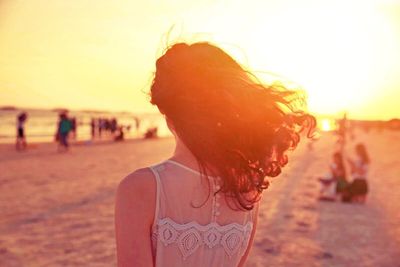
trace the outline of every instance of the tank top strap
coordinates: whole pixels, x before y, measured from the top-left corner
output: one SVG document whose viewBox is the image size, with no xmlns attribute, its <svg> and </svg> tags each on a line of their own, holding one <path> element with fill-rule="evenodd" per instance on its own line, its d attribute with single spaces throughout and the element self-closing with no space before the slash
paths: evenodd
<svg viewBox="0 0 400 267">
<path fill-rule="evenodd" d="M 150 166 L 149 168 L 152 172 L 155 178 L 156 184 L 156 202 L 154 218 L 153 225 L 154 226 L 156 225 L 159 218 L 160 201 L 161 183 L 160 175 L 158 171 L 157 170 L 157 166 L 159 165 L 153 165 L 155 166 Z"/>
</svg>

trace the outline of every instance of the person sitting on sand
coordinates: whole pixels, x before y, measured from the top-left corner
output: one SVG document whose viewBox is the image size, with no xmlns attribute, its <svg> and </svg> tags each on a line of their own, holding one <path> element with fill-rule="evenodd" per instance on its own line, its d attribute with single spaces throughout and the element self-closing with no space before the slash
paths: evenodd
<svg viewBox="0 0 400 267">
<path fill-rule="evenodd" d="M 157 138 L 157 136 L 158 128 L 156 127 L 151 127 L 149 128 L 148 128 L 144 135 L 144 138 L 147 139 Z"/>
<path fill-rule="evenodd" d="M 368 186 L 367 179 L 368 169 L 370 161 L 365 145 L 360 143 L 356 145 L 355 149 L 357 157 L 357 160 L 348 159 L 351 169 L 353 180 L 350 186 L 350 190 L 352 201 L 360 203 L 365 203 L 368 190 Z"/>
<path fill-rule="evenodd" d="M 343 159 L 342 153 L 338 152 L 335 152 L 333 156 L 333 162 L 331 165 L 331 169 L 332 175 L 335 180 L 336 184 L 336 194 L 341 200 L 346 202 L 349 201 L 349 184 L 346 177 L 346 172 L 345 165 Z"/>
<path fill-rule="evenodd" d="M 124 139 L 124 133 L 123 126 L 119 126 L 118 129 L 118 130 L 114 138 L 114 141 L 123 141 Z"/>
<path fill-rule="evenodd" d="M 259 203 L 263 191 L 269 184 L 267 177 L 276 177 L 289 160 L 285 151 L 295 148 L 300 140 L 300 132 L 306 129 L 309 138 L 315 126 L 315 117 L 297 110 L 293 105 L 300 97 L 296 92 L 287 90 L 281 86 L 265 86 L 221 49 L 208 43 L 178 43 L 169 48 L 157 61 L 155 75 L 151 88 L 151 101 L 165 117 L 168 126 L 177 141 L 172 157 L 150 167 L 137 170 L 126 177 L 120 183 L 116 194 L 115 217 L 118 266 L 232 266 L 243 266 L 248 256 L 256 228 Z"/>
<path fill-rule="evenodd" d="M 330 174 L 325 177 L 318 178 L 322 184 L 322 187 L 320 193 L 320 200 L 334 201 L 339 198 L 343 201 L 349 201 L 349 195 L 348 191 L 349 185 L 346 178 L 346 173 L 345 166 L 343 161 L 342 152 L 335 152 L 332 157 L 332 162 L 330 165 Z"/>
</svg>

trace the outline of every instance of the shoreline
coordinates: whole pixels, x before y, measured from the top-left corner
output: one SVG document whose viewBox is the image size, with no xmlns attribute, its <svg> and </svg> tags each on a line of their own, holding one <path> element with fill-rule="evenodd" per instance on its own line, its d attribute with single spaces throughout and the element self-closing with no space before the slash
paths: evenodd
<svg viewBox="0 0 400 267">
<path fill-rule="evenodd" d="M 137 141 L 144 140 L 162 139 L 166 139 L 173 138 L 173 136 L 161 136 L 159 137 L 152 138 L 136 137 L 131 137 L 127 138 L 122 141 L 116 141 L 112 139 L 99 139 L 91 140 L 93 139 L 83 140 L 70 140 L 69 142 L 70 146 L 94 145 L 110 144 L 115 143 L 120 143 Z M 52 144 L 57 145 L 58 141 L 39 141 L 35 142 L 27 142 L 28 151 L 30 146 L 34 148 L 41 145 L 50 145 Z M 14 147 L 15 149 L 15 143 L 4 143 L 0 142 L 0 147 Z"/>
</svg>

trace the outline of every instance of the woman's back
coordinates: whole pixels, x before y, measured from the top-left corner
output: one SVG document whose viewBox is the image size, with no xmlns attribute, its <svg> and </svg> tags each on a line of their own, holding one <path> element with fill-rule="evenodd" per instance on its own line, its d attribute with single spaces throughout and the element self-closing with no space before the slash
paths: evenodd
<svg viewBox="0 0 400 267">
<path fill-rule="evenodd" d="M 296 103 L 303 103 L 301 95 L 294 91 L 287 90 L 279 84 L 265 85 L 219 47 L 206 43 L 178 43 L 168 48 L 156 62 L 156 69 L 150 91 L 151 101 L 165 117 L 167 125 L 175 137 L 176 145 L 173 158 L 179 161 L 168 160 L 150 168 L 140 169 L 127 176 L 118 187 L 116 202 L 116 223 L 118 266 L 237 266 L 242 266 L 248 254 L 251 241 L 255 233 L 258 204 L 262 193 L 269 185 L 268 177 L 277 177 L 288 162 L 286 151 L 294 149 L 300 140 L 300 132 L 307 131 L 309 138 L 315 126 L 315 118 L 299 110 Z M 221 179 L 203 176 L 179 162 L 188 162 L 188 167 L 197 162 L 201 171 L 207 170 L 217 174 Z"/>
<path fill-rule="evenodd" d="M 152 234 L 153 256 L 155 260 L 156 266 L 237 266 L 249 245 L 249 241 L 253 227 L 254 209 L 250 211 L 235 210 L 230 207 L 222 193 L 216 193 L 220 188 L 220 178 L 210 177 L 201 177 L 200 173 L 176 161 L 168 160 L 151 168 L 156 178 L 157 190 L 155 219 L 153 225 Z"/>
</svg>

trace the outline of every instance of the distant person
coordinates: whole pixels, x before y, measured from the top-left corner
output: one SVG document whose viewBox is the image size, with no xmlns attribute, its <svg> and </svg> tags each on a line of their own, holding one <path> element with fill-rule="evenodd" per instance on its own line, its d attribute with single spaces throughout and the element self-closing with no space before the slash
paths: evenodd
<svg viewBox="0 0 400 267">
<path fill-rule="evenodd" d="M 336 201 L 339 190 L 338 183 L 338 178 L 342 177 L 344 172 L 343 166 L 341 158 L 341 154 L 337 152 L 338 153 L 334 153 L 332 158 L 333 160 L 331 164 L 329 166 L 329 173 L 325 176 L 318 178 L 321 183 L 321 187 L 320 191 L 319 200 L 328 201 Z"/>
<path fill-rule="evenodd" d="M 340 122 L 339 123 L 337 132 L 338 136 L 338 143 L 342 152 L 343 152 L 344 148 L 346 144 L 348 126 L 347 113 L 345 112 L 342 119 L 338 121 Z"/>
<path fill-rule="evenodd" d="M 176 267 L 219 266 L 243 266 L 249 254 L 256 229 L 259 203 L 262 193 L 269 185 L 267 177 L 276 177 L 288 161 L 286 151 L 294 149 L 300 140 L 299 132 L 303 130 L 309 133 L 315 126 L 315 118 L 302 112 L 291 112 L 291 104 L 299 99 L 296 93 L 283 88 L 260 84 L 258 80 L 221 49 L 208 43 L 185 44 L 181 43 L 172 46 L 157 60 L 155 76 L 151 88 L 151 101 L 165 117 L 168 127 L 175 136 L 176 146 L 172 157 L 150 167 L 137 170 L 128 176 L 120 183 L 116 195 L 115 217 L 118 266 L 172 266 Z"/>
<path fill-rule="evenodd" d="M 77 122 L 76 117 L 72 117 L 70 120 L 71 124 L 71 128 L 72 138 L 75 140 L 77 136 Z"/>
<path fill-rule="evenodd" d="M 355 160 L 349 159 L 348 161 L 350 165 L 352 174 L 353 180 L 350 186 L 350 191 L 353 202 L 365 203 L 368 190 L 368 185 L 367 178 L 370 161 L 366 148 L 364 144 L 360 143 L 356 145 L 355 150 L 357 158 Z"/>
<path fill-rule="evenodd" d="M 118 123 L 116 118 L 112 118 L 110 122 L 110 130 L 112 135 L 114 135 L 117 130 L 118 130 Z"/>
<path fill-rule="evenodd" d="M 61 113 L 59 117 L 58 130 L 58 137 L 59 145 L 58 147 L 59 151 L 65 150 L 66 152 L 69 148 L 68 136 L 72 128 L 72 126 L 71 122 L 68 118 L 66 114 L 67 113 Z"/>
<path fill-rule="evenodd" d="M 157 136 L 158 128 L 156 127 L 152 127 L 148 129 L 144 135 L 145 140 L 146 139 L 157 138 Z"/>
<path fill-rule="evenodd" d="M 343 157 L 341 152 L 336 152 L 333 156 L 333 163 L 331 164 L 331 168 L 332 176 L 335 182 L 336 195 L 343 201 L 346 202 L 350 201 L 349 192 L 349 183 L 346 176 L 346 171 L 344 162 Z"/>
<path fill-rule="evenodd" d="M 110 119 L 107 118 L 103 120 L 104 124 L 104 128 L 108 135 L 110 133 L 111 127 Z"/>
<path fill-rule="evenodd" d="M 119 126 L 121 127 L 118 127 L 118 130 L 114 138 L 115 141 L 123 141 L 124 139 L 124 133 L 123 126 Z"/>
<path fill-rule="evenodd" d="M 90 125 L 91 129 L 91 138 L 94 139 L 96 134 L 96 120 L 93 118 L 92 117 Z"/>
<path fill-rule="evenodd" d="M 102 133 L 104 125 L 104 120 L 102 118 L 98 118 L 98 125 L 97 123 L 98 131 L 98 135 L 100 139 L 102 137 Z"/>
<path fill-rule="evenodd" d="M 17 117 L 17 130 L 16 145 L 16 149 L 19 150 L 25 150 L 27 146 L 26 138 L 25 133 L 25 123 L 27 119 L 28 116 L 26 112 L 21 112 Z"/>
<path fill-rule="evenodd" d="M 135 126 L 136 132 L 139 132 L 140 126 L 140 124 L 141 122 L 139 117 L 135 116 L 134 118 L 135 122 Z"/>
</svg>

